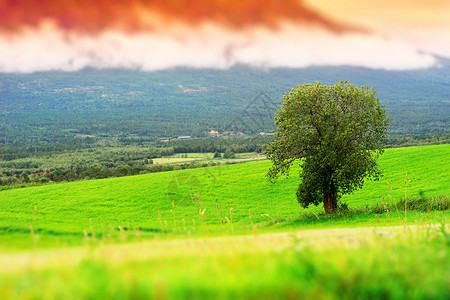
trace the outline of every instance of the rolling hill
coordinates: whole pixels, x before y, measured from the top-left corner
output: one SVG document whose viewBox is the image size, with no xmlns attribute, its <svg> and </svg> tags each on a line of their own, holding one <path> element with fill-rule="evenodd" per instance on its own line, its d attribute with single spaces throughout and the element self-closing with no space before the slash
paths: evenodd
<svg viewBox="0 0 450 300">
<path fill-rule="evenodd" d="M 181 230 L 185 221 L 187 229 L 192 230 L 195 225 L 200 229 L 205 221 L 198 211 L 206 208 L 205 215 L 208 226 L 220 226 L 222 218 L 227 224 L 226 217 L 238 227 L 244 222 L 248 227 L 251 222 L 258 223 L 268 221 L 273 218 L 279 222 L 287 221 L 292 222 L 301 214 L 305 212 L 323 213 L 323 207 L 311 207 L 306 211 L 298 205 L 295 194 L 299 179 L 294 168 L 289 179 L 282 178 L 275 185 L 266 181 L 265 174 L 270 166 L 270 161 L 257 161 L 240 164 L 157 173 L 136 176 L 48 185 L 0 191 L 0 234 L 5 237 L 0 244 L 0 248 L 7 247 L 9 239 L 29 244 L 30 224 L 34 231 L 40 234 L 43 242 L 53 244 L 56 240 L 81 242 L 84 231 L 89 232 L 94 231 L 99 236 L 109 231 L 110 226 L 117 231 L 118 226 L 129 229 L 139 227 L 142 233 L 152 236 L 155 232 Z M 391 202 L 403 199 L 405 195 L 405 174 L 411 180 L 406 189 L 407 197 L 446 195 L 450 195 L 450 145 L 431 146 L 390 149 L 380 158 L 380 164 L 384 172 L 384 177 L 379 181 L 366 183 L 364 189 L 343 197 L 343 201 L 351 208 L 358 208 L 382 202 L 382 197 Z M 388 181 L 393 191 L 388 190 Z M 337 227 L 339 220 L 332 224 Z M 231 216 L 229 208 L 234 208 Z M 195 194 L 200 200 L 196 203 Z M 252 220 L 248 212 L 252 211 Z M 376 224 L 375 217 L 372 224 Z"/>
</svg>

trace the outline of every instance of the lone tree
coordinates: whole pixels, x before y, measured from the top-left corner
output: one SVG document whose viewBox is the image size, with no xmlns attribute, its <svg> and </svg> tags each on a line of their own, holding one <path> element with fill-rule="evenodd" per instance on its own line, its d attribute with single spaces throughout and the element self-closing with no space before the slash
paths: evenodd
<svg viewBox="0 0 450 300">
<path fill-rule="evenodd" d="M 281 175 L 289 176 L 289 169 L 295 161 L 299 160 L 301 167 L 300 175 L 301 181 L 296 194 L 299 203 L 305 208 L 312 204 L 317 205 L 323 201 L 325 214 L 332 214 L 337 207 L 338 201 L 341 196 L 362 187 L 365 179 L 378 179 L 381 173 L 377 166 L 376 160 L 383 152 L 383 141 L 386 137 L 386 130 L 390 122 L 376 95 L 376 91 L 363 86 L 359 88 L 345 81 L 341 81 L 332 86 L 324 85 L 319 82 L 312 84 L 300 84 L 287 95 L 284 95 L 282 108 L 278 110 L 275 120 L 277 128 L 274 140 L 267 149 L 267 155 L 272 161 L 273 165 L 267 174 L 269 180 L 274 181 Z"/>
</svg>

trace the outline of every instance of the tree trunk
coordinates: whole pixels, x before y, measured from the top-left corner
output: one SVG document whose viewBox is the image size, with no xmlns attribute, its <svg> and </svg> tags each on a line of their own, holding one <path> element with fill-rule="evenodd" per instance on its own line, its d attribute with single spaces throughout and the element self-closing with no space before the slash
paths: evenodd
<svg viewBox="0 0 450 300">
<path fill-rule="evenodd" d="M 323 201 L 324 205 L 324 209 L 326 214 L 330 214 L 334 213 L 334 212 L 337 207 L 337 191 L 333 191 L 330 193 L 326 193 L 325 192 Z"/>
</svg>

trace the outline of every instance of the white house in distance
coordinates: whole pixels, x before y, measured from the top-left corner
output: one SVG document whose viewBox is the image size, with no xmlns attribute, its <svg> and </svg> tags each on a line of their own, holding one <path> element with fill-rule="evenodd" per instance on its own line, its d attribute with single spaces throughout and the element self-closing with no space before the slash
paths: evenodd
<svg viewBox="0 0 450 300">
<path fill-rule="evenodd" d="M 191 139 L 191 136 L 180 136 L 176 139 L 179 140 L 184 140 Z"/>
</svg>

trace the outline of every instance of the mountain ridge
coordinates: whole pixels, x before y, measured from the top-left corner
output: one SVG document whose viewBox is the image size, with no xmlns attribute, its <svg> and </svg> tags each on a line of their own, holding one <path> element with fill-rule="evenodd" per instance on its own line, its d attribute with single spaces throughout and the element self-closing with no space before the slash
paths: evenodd
<svg viewBox="0 0 450 300">
<path fill-rule="evenodd" d="M 236 66 L 226 70 L 179 68 L 155 72 L 114 69 L 106 70 L 86 69 L 76 72 L 42 72 L 30 74 L 10 74 L 0 73 L 0 114 L 1 126 L 0 141 L 6 143 L 39 135 L 68 136 L 74 136 L 79 133 L 97 136 L 175 136 L 180 135 L 203 136 L 205 131 L 213 129 L 221 131 L 237 130 L 252 134 L 258 131 L 274 131 L 273 117 L 282 100 L 282 96 L 300 83 L 320 81 L 326 84 L 333 84 L 337 81 L 346 80 L 353 84 L 373 87 L 392 120 L 390 134 L 424 134 L 448 132 L 450 117 L 450 60 L 437 56 L 439 65 L 428 69 L 401 71 L 376 70 L 359 67 L 344 66 L 336 67 L 312 67 L 300 69 L 281 68 L 265 70 L 244 66 Z"/>
</svg>

